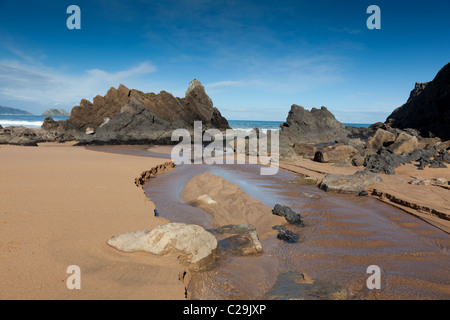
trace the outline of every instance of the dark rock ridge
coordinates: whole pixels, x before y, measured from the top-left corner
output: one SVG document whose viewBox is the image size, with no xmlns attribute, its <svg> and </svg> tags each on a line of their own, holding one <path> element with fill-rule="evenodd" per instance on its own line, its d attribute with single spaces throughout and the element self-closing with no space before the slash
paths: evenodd
<svg viewBox="0 0 450 320">
<path fill-rule="evenodd" d="M 278 239 L 284 241 L 288 243 L 296 243 L 298 242 L 297 237 L 297 235 L 291 231 L 287 230 L 285 227 L 278 225 L 271 228 L 278 231 L 277 238 Z"/>
<path fill-rule="evenodd" d="M 111 88 L 104 97 L 96 96 L 92 102 L 83 99 L 79 106 L 73 108 L 69 120 L 56 122 L 49 118 L 45 119 L 42 128 L 48 131 L 54 132 L 58 135 L 65 135 L 64 139 L 74 139 L 83 144 L 122 144 L 145 143 L 170 143 L 171 135 L 174 129 L 183 128 L 193 132 L 194 121 L 202 121 L 204 129 L 214 128 L 224 130 L 230 128 L 227 121 L 213 105 L 213 103 L 198 80 L 192 80 L 184 98 L 177 98 L 165 91 L 161 91 L 159 94 L 142 92 L 137 90 L 131 90 L 121 84 L 118 89 Z"/>
<path fill-rule="evenodd" d="M 321 107 L 321 109 L 312 108 L 310 112 L 299 105 L 293 105 L 288 115 L 286 122 L 281 125 L 280 139 L 284 139 L 293 146 L 296 143 L 324 143 L 333 142 L 337 139 L 346 138 L 350 133 L 343 124 L 336 120 L 333 114 L 325 107 Z"/>
<path fill-rule="evenodd" d="M 417 83 L 408 100 L 404 105 L 398 108 L 387 118 L 386 123 L 395 128 L 403 129 L 410 128 L 417 129 L 423 137 L 436 136 L 444 140 L 450 140 L 450 62 L 440 70 L 433 81 L 421 84 Z"/>
<path fill-rule="evenodd" d="M 25 146 L 36 146 L 42 142 L 51 142 L 55 141 L 55 136 L 53 133 L 44 131 L 40 129 L 28 128 L 15 126 L 3 128 L 0 125 L 0 144 L 20 145 Z"/>
</svg>

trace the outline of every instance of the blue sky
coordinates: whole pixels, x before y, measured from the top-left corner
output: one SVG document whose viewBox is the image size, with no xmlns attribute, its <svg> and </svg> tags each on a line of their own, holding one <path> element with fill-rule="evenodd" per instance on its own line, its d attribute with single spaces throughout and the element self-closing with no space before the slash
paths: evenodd
<svg viewBox="0 0 450 320">
<path fill-rule="evenodd" d="M 411 0 L 276 1 L 216 0 L 136 0 L 130 1 L 108 0 L 34 1 L 0 0 L 0 105 L 24 109 L 37 114 L 49 108 L 63 108 L 69 110 L 84 98 L 92 100 L 96 94 L 104 95 L 109 88 L 121 84 L 146 92 L 166 91 L 183 98 L 189 82 L 195 78 L 201 81 L 216 106 L 228 120 L 265 120 L 284 121 L 293 103 L 307 108 L 326 106 L 340 121 L 348 123 L 372 123 L 385 120 L 390 113 L 406 101 L 415 82 L 431 81 L 442 66 L 450 62 L 450 2 L 446 0 L 421 1 Z M 366 27 L 367 7 L 373 3 L 381 8 L 381 30 L 370 30 Z M 68 30 L 66 8 L 73 3 L 81 8 L 81 30 Z"/>
</svg>

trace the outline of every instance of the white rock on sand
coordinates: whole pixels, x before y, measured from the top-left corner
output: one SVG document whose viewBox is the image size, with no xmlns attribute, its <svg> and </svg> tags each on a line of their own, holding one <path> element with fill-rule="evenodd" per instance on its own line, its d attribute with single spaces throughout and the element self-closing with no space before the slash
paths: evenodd
<svg viewBox="0 0 450 320">
<path fill-rule="evenodd" d="M 190 225 L 179 223 L 169 223 L 156 227 L 151 230 L 143 230 L 133 231 L 113 236 L 107 243 L 111 246 L 123 252 L 132 253 L 130 252 L 143 251 L 158 255 L 163 255 L 174 252 L 179 252 L 193 256 L 187 260 L 191 263 L 198 263 L 214 254 L 218 244 L 216 238 L 210 233 L 203 228 L 197 225 Z"/>
</svg>

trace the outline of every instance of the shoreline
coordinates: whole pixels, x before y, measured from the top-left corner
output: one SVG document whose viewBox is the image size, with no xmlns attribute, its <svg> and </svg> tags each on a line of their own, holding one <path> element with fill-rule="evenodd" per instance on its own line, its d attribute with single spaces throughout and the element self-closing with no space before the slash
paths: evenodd
<svg viewBox="0 0 450 320">
<path fill-rule="evenodd" d="M 112 235 L 133 230 L 150 229 L 170 221 L 154 216 L 155 205 L 142 191 L 143 184 L 157 174 L 173 170 L 165 158 L 92 151 L 86 148 L 73 148 L 73 143 L 43 143 L 38 147 L 0 146 L 0 155 L 3 165 L 0 169 L 0 191 L 3 201 L 0 213 L 0 258 L 5 262 L 0 265 L 0 287 L 9 289 L 0 292 L 0 299 L 119 299 L 184 300 L 189 278 L 179 277 L 185 269 L 175 255 L 155 256 L 144 253 L 124 254 L 105 244 Z M 423 195 L 423 188 L 432 188 L 435 197 L 434 186 L 409 186 L 406 180 L 414 177 L 411 170 L 415 170 L 415 177 L 428 177 L 434 172 L 450 174 L 439 169 L 427 169 L 420 173 L 415 167 L 399 167 L 399 174 L 394 176 L 381 175 L 385 181 L 374 186 L 370 193 L 372 197 L 414 215 L 448 233 L 450 222 L 439 218 L 434 222 L 431 216 L 413 208 L 408 212 L 406 207 L 374 195 L 379 193 L 390 194 L 406 203 L 416 194 L 399 196 L 399 190 L 407 193 L 414 189 L 422 195 L 421 200 L 426 202 L 430 198 Z M 360 168 L 338 167 L 301 158 L 295 163 L 280 163 L 280 169 L 292 173 L 314 177 L 321 180 L 326 173 L 352 174 Z M 80 266 L 82 274 L 82 290 L 68 290 L 65 281 L 70 276 L 66 272 L 67 266 L 76 264 Z M 152 151 L 167 153 L 168 147 L 156 146 Z M 440 187 L 438 194 L 447 194 L 450 190 Z M 449 208 L 443 199 L 443 209 Z M 23 202 L 24 193 L 29 197 Z"/>
</svg>

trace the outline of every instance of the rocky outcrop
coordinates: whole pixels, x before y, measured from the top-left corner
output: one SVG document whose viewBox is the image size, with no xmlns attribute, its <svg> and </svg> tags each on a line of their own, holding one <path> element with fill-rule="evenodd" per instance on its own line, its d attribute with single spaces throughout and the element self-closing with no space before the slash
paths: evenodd
<svg viewBox="0 0 450 320">
<path fill-rule="evenodd" d="M 280 139 L 291 145 L 311 142 L 316 144 L 321 143 L 333 142 L 338 139 L 347 137 L 350 133 L 343 124 L 336 120 L 333 114 L 324 107 L 320 109 L 313 108 L 309 111 L 302 107 L 297 105 L 293 105 L 288 115 L 286 122 L 281 125 Z"/>
<path fill-rule="evenodd" d="M 341 161 L 350 161 L 351 158 L 358 153 L 357 149 L 349 145 L 338 145 L 336 146 L 329 146 L 320 151 L 317 151 L 314 157 L 314 161 L 318 162 L 327 163 L 335 163 Z"/>
<path fill-rule="evenodd" d="M 298 242 L 297 235 L 291 231 L 286 229 L 284 226 L 276 225 L 278 226 L 274 226 L 273 229 L 278 231 L 277 238 L 278 239 L 285 242 L 290 243 L 296 243 Z"/>
<path fill-rule="evenodd" d="M 430 147 L 426 149 L 416 149 L 410 154 L 405 153 L 398 155 L 391 152 L 385 149 L 381 149 L 376 153 L 367 156 L 364 162 L 365 170 L 376 173 L 395 174 L 395 169 L 400 166 L 409 163 L 416 162 L 418 169 L 423 169 L 428 166 L 431 168 L 447 168 L 446 164 L 450 164 L 450 154 L 444 149 L 437 151 L 435 147 Z"/>
<path fill-rule="evenodd" d="M 27 146 L 37 146 L 38 143 L 55 141 L 55 135 L 49 132 L 44 131 L 39 129 L 20 127 L 16 127 L 12 126 L 14 127 L 0 128 L 0 144 L 5 144 Z"/>
<path fill-rule="evenodd" d="M 444 140 L 450 140 L 450 63 L 441 69 L 432 82 L 424 84 L 417 84 L 406 103 L 402 106 L 398 108 L 387 118 L 386 123 L 393 127 L 402 129 L 411 128 L 418 130 L 423 137 L 436 136 Z"/>
<path fill-rule="evenodd" d="M 184 98 L 177 98 L 162 90 L 159 94 L 151 93 L 146 93 L 136 90 L 131 90 L 121 84 L 118 89 L 112 88 L 103 96 L 96 96 L 92 102 L 83 99 L 79 106 L 73 108 L 69 120 L 56 122 L 49 119 L 45 120 L 42 128 L 58 135 L 64 134 L 68 138 L 72 137 L 84 144 L 109 144 L 162 143 L 166 144 L 171 143 L 170 138 L 174 129 L 182 128 L 193 131 L 194 121 L 202 121 L 204 129 L 215 128 L 222 130 L 229 129 L 228 122 L 213 105 L 200 82 L 196 80 L 191 82 Z"/>
<path fill-rule="evenodd" d="M 367 142 L 367 145 L 373 149 L 378 150 L 384 146 L 385 146 L 390 143 L 393 143 L 396 139 L 396 135 L 393 133 L 379 128 L 376 132 L 374 136 L 370 138 Z"/>
<path fill-rule="evenodd" d="M 206 266 L 207 263 L 211 261 L 217 249 L 217 240 L 213 235 L 198 225 L 190 225 L 179 223 L 170 223 L 158 226 L 151 230 L 142 230 L 116 235 L 109 239 L 107 243 L 120 251 L 128 253 L 142 251 L 158 255 L 165 255 L 169 253 L 180 253 L 184 254 L 184 259 L 191 264 L 194 269 L 200 269 Z"/>
<path fill-rule="evenodd" d="M 419 144 L 418 138 L 405 133 L 401 133 L 396 139 L 393 144 L 390 145 L 388 149 L 394 154 L 399 155 L 406 153 L 406 154 L 410 154 L 415 150 L 416 150 Z"/>
<path fill-rule="evenodd" d="M 288 223 L 296 225 L 303 226 L 303 221 L 300 215 L 294 212 L 291 208 L 277 204 L 272 211 L 272 214 L 279 216 L 284 217 Z"/>
<path fill-rule="evenodd" d="M 363 171 L 359 171 L 352 175 L 340 175 L 330 174 L 326 175 L 318 187 L 328 192 L 332 192 L 348 194 L 358 194 L 367 189 L 370 185 L 383 181 L 377 174 L 371 172 Z"/>
</svg>

